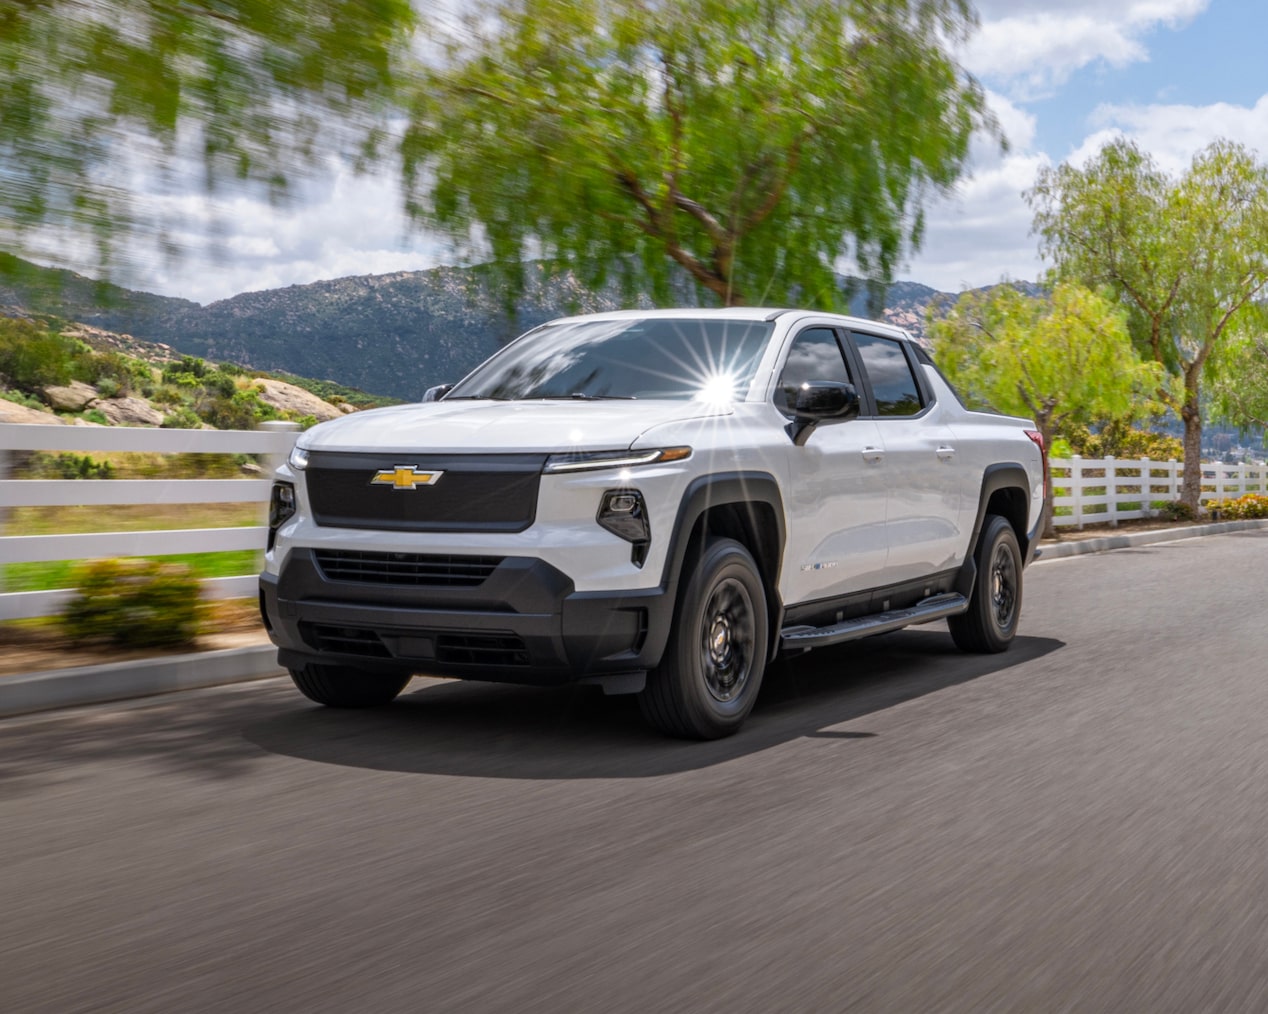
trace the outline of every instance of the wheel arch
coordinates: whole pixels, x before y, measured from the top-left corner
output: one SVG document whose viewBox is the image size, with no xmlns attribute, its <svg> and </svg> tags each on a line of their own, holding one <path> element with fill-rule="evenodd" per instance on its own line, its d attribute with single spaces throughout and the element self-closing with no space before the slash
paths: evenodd
<svg viewBox="0 0 1268 1014">
<path fill-rule="evenodd" d="M 956 591 L 968 597 L 976 581 L 977 569 L 974 554 L 987 516 L 993 514 L 1004 517 L 1016 535 L 1024 566 L 1032 557 L 1039 530 L 1031 532 L 1028 527 L 1030 498 L 1029 491 L 1029 476 L 1023 464 L 1011 462 L 989 465 L 984 473 L 979 496 L 977 512 L 966 556 L 956 583 Z"/>
<path fill-rule="evenodd" d="M 731 472 L 698 477 L 688 487 L 680 503 L 662 578 L 662 586 L 676 606 L 689 553 L 713 535 L 731 538 L 743 545 L 754 557 L 765 592 L 769 629 L 768 645 L 778 645 L 777 631 L 782 624 L 783 606 L 778 589 L 786 531 L 782 493 L 774 476 L 763 472 Z M 660 635 L 667 641 L 667 627 Z M 657 656 L 665 645 L 658 645 Z"/>
</svg>

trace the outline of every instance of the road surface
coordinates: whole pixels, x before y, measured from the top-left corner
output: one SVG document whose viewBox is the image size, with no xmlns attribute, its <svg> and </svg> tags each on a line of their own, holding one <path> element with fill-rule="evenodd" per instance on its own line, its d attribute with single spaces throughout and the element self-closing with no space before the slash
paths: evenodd
<svg viewBox="0 0 1268 1014">
<path fill-rule="evenodd" d="M 1022 636 L 1004 657 L 959 655 L 941 623 L 805 656 L 772 673 L 753 717 L 738 738 L 706 745 L 666 741 L 645 730 L 631 699 L 605 699 L 592 689 L 552 691 L 422 680 L 388 710 L 343 714 L 314 707 L 281 680 L 0 721 L 0 1011 L 32 1011 L 1017 1011 L 1268 1011 L 1268 530 L 1040 563 L 1028 570 Z"/>
</svg>

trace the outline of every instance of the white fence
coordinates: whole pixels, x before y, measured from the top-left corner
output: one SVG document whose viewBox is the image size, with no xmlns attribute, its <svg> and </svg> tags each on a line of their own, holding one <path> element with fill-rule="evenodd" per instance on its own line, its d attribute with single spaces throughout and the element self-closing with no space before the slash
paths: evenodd
<svg viewBox="0 0 1268 1014">
<path fill-rule="evenodd" d="M 265 422 L 260 431 L 171 430 L 135 428 L 0 424 L 0 515 L 9 507 L 144 505 L 199 503 L 259 503 L 262 521 L 271 485 L 271 479 L 13 480 L 6 464 L 13 451 L 82 451 L 247 454 L 266 455 L 266 474 L 288 454 L 299 432 L 295 423 Z M 267 527 L 263 525 L 246 527 L 57 535 L 11 535 L 0 537 L 0 564 L 70 560 L 136 555 L 157 556 L 189 553 L 265 549 Z M 62 590 L 0 593 L 0 621 L 57 614 L 74 590 Z M 211 598 L 250 597 L 256 595 L 256 575 L 206 579 L 203 583 L 204 594 Z"/>
<path fill-rule="evenodd" d="M 1155 516 L 1161 504 L 1179 499 L 1183 491 L 1183 464 L 1174 460 L 1162 462 L 1145 459 L 1086 459 L 1076 455 L 1071 458 L 1052 458 L 1050 464 L 1054 492 L 1055 526 L 1068 526 L 1109 523 Z M 1268 494 L 1268 465 L 1250 463 L 1228 464 L 1203 462 L 1202 502 L 1235 498 L 1247 493 Z"/>
</svg>

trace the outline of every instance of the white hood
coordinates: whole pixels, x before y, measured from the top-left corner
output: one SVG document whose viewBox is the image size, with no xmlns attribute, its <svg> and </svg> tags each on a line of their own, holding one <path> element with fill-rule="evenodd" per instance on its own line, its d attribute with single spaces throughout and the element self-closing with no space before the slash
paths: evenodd
<svg viewBox="0 0 1268 1014">
<path fill-rule="evenodd" d="M 668 422 L 732 414 L 732 406 L 693 401 L 648 400 L 558 401 L 523 401 L 457 400 L 406 405 L 355 413 L 321 424 L 302 434 L 297 443 L 308 450 L 363 452 L 517 453 L 626 449 L 647 429 Z"/>
</svg>

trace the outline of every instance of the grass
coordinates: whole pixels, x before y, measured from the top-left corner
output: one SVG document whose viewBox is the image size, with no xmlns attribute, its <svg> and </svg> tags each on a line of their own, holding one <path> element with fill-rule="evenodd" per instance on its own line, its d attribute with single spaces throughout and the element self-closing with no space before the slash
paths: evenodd
<svg viewBox="0 0 1268 1014">
<path fill-rule="evenodd" d="M 4 534 L 13 536 L 18 535 L 76 534 L 99 532 L 122 532 L 253 526 L 263 524 L 266 507 L 262 504 L 221 504 L 75 506 L 65 507 L 24 507 L 11 509 Z"/>
<path fill-rule="evenodd" d="M 39 591 L 62 588 L 74 587 L 73 575 L 79 561 L 56 561 L 52 562 L 17 563 L 5 565 L 0 570 L 3 575 L 2 587 L 5 592 Z M 261 553 L 251 550 L 181 554 L 166 556 L 156 559 L 188 565 L 198 579 L 246 575 L 256 573 L 261 569 Z"/>
</svg>

